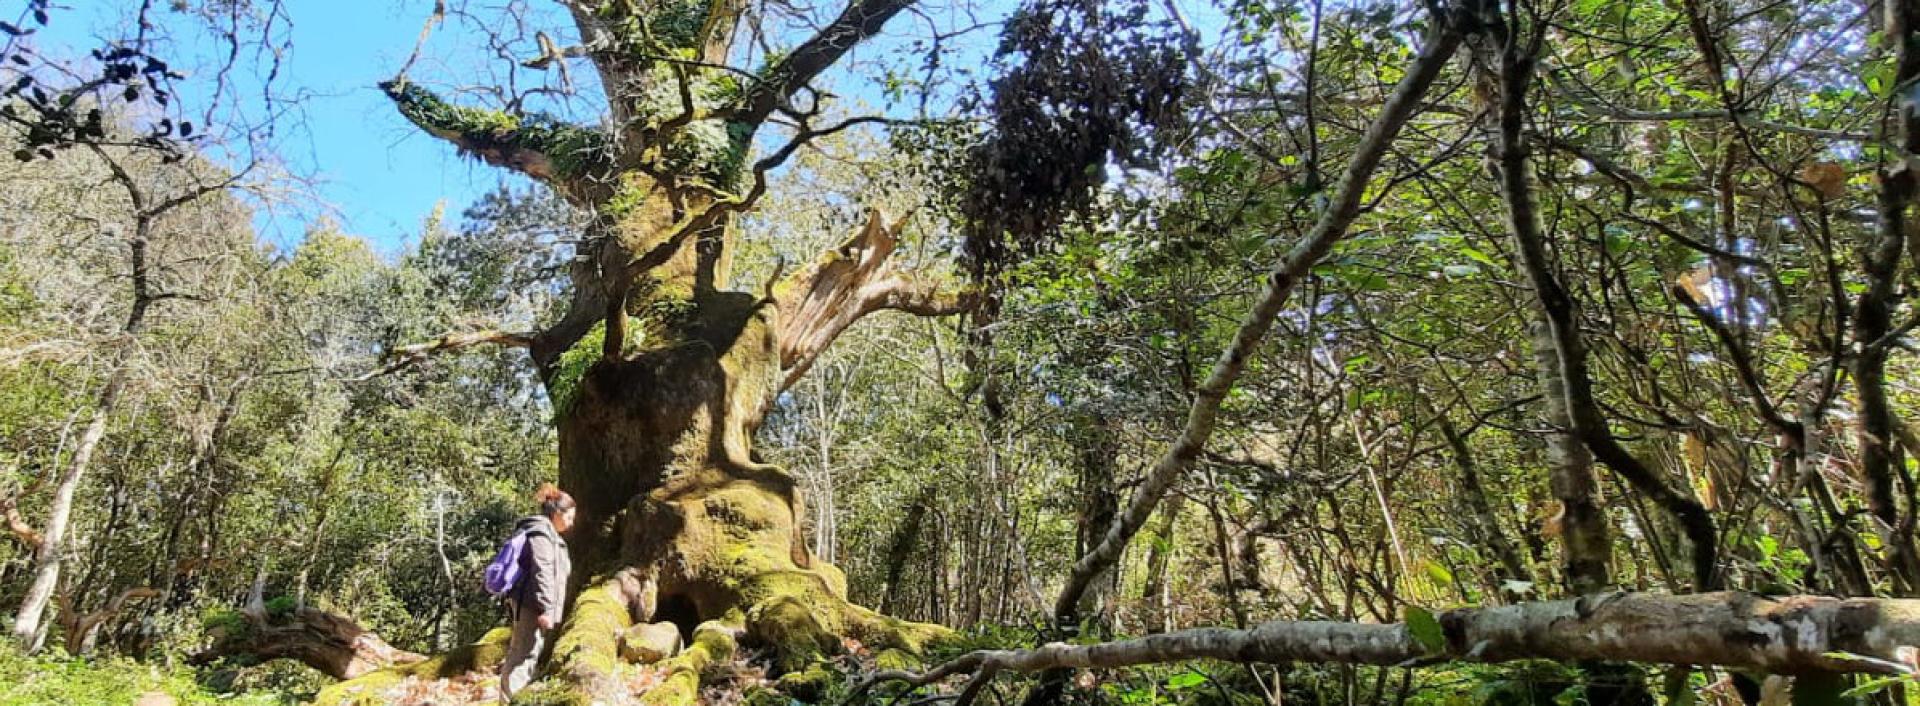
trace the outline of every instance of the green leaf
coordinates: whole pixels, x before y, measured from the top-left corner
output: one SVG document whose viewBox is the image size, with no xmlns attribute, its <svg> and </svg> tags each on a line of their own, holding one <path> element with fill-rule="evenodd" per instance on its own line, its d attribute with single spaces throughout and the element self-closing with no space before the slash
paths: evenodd
<svg viewBox="0 0 1920 706">
<path fill-rule="evenodd" d="M 1486 253 L 1473 247 L 1463 245 L 1460 249 L 1461 254 L 1476 262 L 1486 266 L 1494 270 L 1498 270 L 1501 266 L 1498 261 Z"/>
<path fill-rule="evenodd" d="M 1410 634 L 1427 652 L 1437 654 L 1443 652 L 1446 646 L 1444 631 L 1437 619 L 1429 610 L 1416 606 L 1408 606 L 1405 611 L 1405 624 Z"/>
<path fill-rule="evenodd" d="M 1904 675 L 1896 675 L 1867 680 L 1856 686 L 1841 693 L 1841 697 L 1849 699 L 1858 699 L 1879 693 L 1896 684 L 1906 681 L 1915 680 L 1915 677 Z"/>
<path fill-rule="evenodd" d="M 1196 687 L 1205 683 L 1206 679 L 1204 675 L 1195 671 L 1189 671 L 1175 675 L 1167 680 L 1167 688 L 1171 690 L 1178 690 Z"/>
</svg>

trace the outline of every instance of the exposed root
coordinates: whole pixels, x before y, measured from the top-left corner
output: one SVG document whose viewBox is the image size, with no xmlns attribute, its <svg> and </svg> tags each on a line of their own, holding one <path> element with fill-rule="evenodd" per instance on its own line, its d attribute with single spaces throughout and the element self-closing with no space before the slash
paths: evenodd
<svg viewBox="0 0 1920 706">
<path fill-rule="evenodd" d="M 576 598 L 561 631 L 556 638 L 548 671 L 552 676 L 547 681 L 559 681 L 589 697 L 611 698 L 623 689 L 619 673 L 622 662 L 620 655 L 620 636 L 635 623 L 630 612 L 631 589 L 624 577 L 606 581 L 584 591 Z"/>
<path fill-rule="evenodd" d="M 650 706 L 692 706 L 698 702 L 702 674 L 722 662 L 732 659 L 737 647 L 737 639 L 740 629 L 737 620 L 721 620 L 706 621 L 695 629 L 691 644 L 680 654 L 660 664 L 664 673 L 660 683 L 641 697 L 641 703 Z"/>
<path fill-rule="evenodd" d="M 387 692 L 412 677 L 427 679 L 447 679 L 475 672 L 494 673 L 504 659 L 512 630 L 503 627 L 494 629 L 475 642 L 440 655 L 409 664 L 382 669 L 331 685 L 320 692 L 314 702 L 315 706 L 374 706 L 393 702 Z"/>
</svg>

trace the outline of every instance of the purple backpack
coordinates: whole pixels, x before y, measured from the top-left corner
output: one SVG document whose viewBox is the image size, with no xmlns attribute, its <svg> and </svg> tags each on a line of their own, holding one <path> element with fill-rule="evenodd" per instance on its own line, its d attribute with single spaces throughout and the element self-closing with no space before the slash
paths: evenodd
<svg viewBox="0 0 1920 706">
<path fill-rule="evenodd" d="M 493 560 L 484 570 L 484 588 L 491 596 L 504 597 L 517 585 L 521 576 L 521 558 L 524 552 L 529 531 L 516 531 L 503 545 Z"/>
</svg>

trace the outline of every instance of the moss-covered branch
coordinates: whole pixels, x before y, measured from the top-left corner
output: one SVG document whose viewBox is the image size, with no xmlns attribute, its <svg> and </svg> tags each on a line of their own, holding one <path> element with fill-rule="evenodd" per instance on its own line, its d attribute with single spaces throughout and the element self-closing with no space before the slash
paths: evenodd
<svg viewBox="0 0 1920 706">
<path fill-rule="evenodd" d="M 451 104 L 425 88 L 403 81 L 387 81 L 379 85 L 394 102 L 401 115 L 430 134 L 453 143 L 460 150 L 493 165 L 513 169 L 573 193 L 584 178 L 602 173 L 613 164 L 612 143 L 599 131 L 567 123 L 538 113 L 524 115 Z"/>
<path fill-rule="evenodd" d="M 705 622 L 695 628 L 691 643 L 685 651 L 661 664 L 663 675 L 661 682 L 641 697 L 641 702 L 649 706 L 690 706 L 698 702 L 700 675 L 718 662 L 732 659 L 737 646 L 736 635 L 740 630 L 738 619 L 723 618 Z"/>
</svg>

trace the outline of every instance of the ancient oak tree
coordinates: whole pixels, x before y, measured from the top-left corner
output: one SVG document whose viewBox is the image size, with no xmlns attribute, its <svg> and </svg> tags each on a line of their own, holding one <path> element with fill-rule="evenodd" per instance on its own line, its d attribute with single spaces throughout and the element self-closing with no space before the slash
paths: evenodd
<svg viewBox="0 0 1920 706">
<path fill-rule="evenodd" d="M 844 576 L 808 555 L 799 527 L 795 477 L 754 457 L 753 434 L 781 390 L 799 378 L 834 338 L 863 315 L 886 309 L 931 316 L 961 312 L 973 297 L 890 265 L 900 226 L 870 210 L 865 226 L 810 265 L 773 282 L 732 284 L 736 218 L 767 192 L 768 173 L 808 142 L 864 121 L 818 124 L 821 96 L 809 83 L 908 6 L 907 0 L 855 0 L 808 38 L 754 71 L 728 67 L 747 8 L 741 3 L 561 0 L 581 45 L 558 47 L 526 65 L 583 62 L 597 75 L 607 112 L 602 126 L 581 126 L 544 116 L 461 106 L 402 76 L 382 86 L 402 116 L 463 152 L 544 183 L 591 219 L 580 239 L 567 311 L 542 331 L 456 335 L 402 351 L 407 359 L 480 342 L 527 348 L 555 406 L 562 486 L 580 501 L 579 523 L 569 539 L 575 567 L 572 606 L 558 636 L 546 688 L 584 696 L 614 692 L 621 634 L 642 623 L 671 621 L 690 635 L 689 649 L 665 664 L 667 679 L 647 695 L 650 702 L 691 703 L 703 664 L 728 657 L 736 640 L 770 648 L 779 672 L 800 672 L 851 636 L 870 646 L 915 651 L 942 629 L 895 620 L 847 602 Z M 749 161 L 754 141 L 772 123 L 785 128 L 763 157 Z"/>
</svg>

